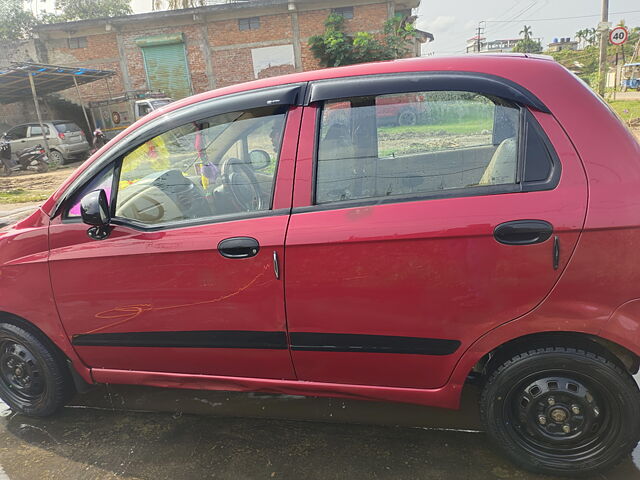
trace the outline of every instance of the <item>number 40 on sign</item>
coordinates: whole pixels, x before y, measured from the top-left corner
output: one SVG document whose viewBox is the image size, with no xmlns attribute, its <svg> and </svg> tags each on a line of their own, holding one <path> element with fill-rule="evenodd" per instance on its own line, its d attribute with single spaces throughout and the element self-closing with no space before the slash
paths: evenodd
<svg viewBox="0 0 640 480">
<path fill-rule="evenodd" d="M 628 29 L 622 26 L 618 26 L 611 30 L 609 37 L 610 43 L 617 45 L 621 45 L 627 42 L 629 35 Z"/>
</svg>

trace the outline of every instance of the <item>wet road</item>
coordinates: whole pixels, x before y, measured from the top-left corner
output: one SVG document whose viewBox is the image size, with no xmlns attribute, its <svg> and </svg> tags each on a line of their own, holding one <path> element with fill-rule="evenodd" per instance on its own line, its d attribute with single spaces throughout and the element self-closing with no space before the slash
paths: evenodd
<svg viewBox="0 0 640 480">
<path fill-rule="evenodd" d="M 142 387 L 111 386 L 98 388 L 87 394 L 76 398 L 71 407 L 48 419 L 31 419 L 14 414 L 0 403 L 0 480 L 89 479 L 239 479 L 461 479 L 550 479 L 523 472 L 515 468 L 492 449 L 483 433 L 478 432 L 477 393 L 472 388 L 465 392 L 463 411 L 455 412 L 410 405 L 271 395 L 155 389 Z M 640 448 L 614 470 L 597 478 L 615 480 L 640 480 Z"/>
</svg>

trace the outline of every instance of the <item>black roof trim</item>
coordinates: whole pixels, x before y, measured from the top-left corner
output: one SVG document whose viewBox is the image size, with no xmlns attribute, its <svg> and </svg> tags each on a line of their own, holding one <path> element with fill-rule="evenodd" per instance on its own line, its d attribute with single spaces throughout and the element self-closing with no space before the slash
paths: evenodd
<svg viewBox="0 0 640 480">
<path fill-rule="evenodd" d="M 518 84 L 505 78 L 493 75 L 473 72 L 443 71 L 416 72 L 380 75 L 371 75 L 315 81 L 310 83 L 305 100 L 305 105 L 319 101 L 365 96 L 399 93 L 442 90 L 447 91 L 469 91 L 499 97 L 521 105 L 527 106 L 545 113 L 550 113 L 548 107 L 530 91 Z"/>
</svg>

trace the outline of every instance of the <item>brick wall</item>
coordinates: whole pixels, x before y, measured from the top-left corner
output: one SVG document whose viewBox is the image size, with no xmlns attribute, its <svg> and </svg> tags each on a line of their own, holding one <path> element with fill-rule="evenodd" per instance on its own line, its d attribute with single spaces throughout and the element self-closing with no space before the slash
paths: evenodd
<svg viewBox="0 0 640 480">
<path fill-rule="evenodd" d="M 83 27 L 75 26 L 74 37 L 83 36 L 87 38 L 87 48 L 69 49 L 68 36 L 62 25 L 57 31 L 50 28 L 41 35 L 39 55 L 36 43 L 11 49 L 19 60 L 28 59 L 52 64 L 86 66 L 94 68 L 113 70 L 118 74 L 109 79 L 109 89 L 103 80 L 80 88 L 85 101 L 107 98 L 109 90 L 115 95 L 128 89 L 149 89 L 141 48 L 136 43 L 136 39 L 150 36 L 183 33 L 193 94 L 206 91 L 213 85 L 220 87 L 266 77 L 319 68 L 319 64 L 308 47 L 308 38 L 324 32 L 324 22 L 332 9 L 328 8 L 298 12 L 298 36 L 294 30 L 292 15 L 284 5 L 277 13 L 261 11 L 255 13 L 260 19 L 260 28 L 252 30 L 239 30 L 238 18 L 248 18 L 252 13 L 248 10 L 228 19 L 207 18 L 201 15 L 195 16 L 171 17 L 158 13 L 143 20 L 132 19 L 126 23 L 106 28 L 106 24 Z M 349 33 L 360 31 L 380 32 L 388 16 L 388 2 L 354 6 L 354 18 L 344 22 Z M 63 97 L 73 102 L 78 102 L 74 88 L 60 93 Z M 300 42 L 300 57 L 297 65 L 294 45 L 296 36 Z M 322 7 L 341 2 L 337 1 L 316 2 Z M 264 60 L 273 50 L 274 61 Z M 3 59 L 3 52 L 0 52 L 0 66 Z"/>
</svg>

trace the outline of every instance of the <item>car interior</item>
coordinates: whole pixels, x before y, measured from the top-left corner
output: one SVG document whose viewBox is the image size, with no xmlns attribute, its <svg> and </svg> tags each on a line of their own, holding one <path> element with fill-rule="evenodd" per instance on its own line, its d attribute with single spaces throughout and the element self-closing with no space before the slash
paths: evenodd
<svg viewBox="0 0 640 480">
<path fill-rule="evenodd" d="M 158 140 L 154 139 L 155 145 L 144 144 L 123 159 L 122 170 L 116 204 L 115 216 L 146 224 L 157 224 L 229 214 L 264 210 L 270 208 L 271 196 L 278 151 L 284 127 L 284 113 L 273 115 L 272 108 L 269 112 L 264 111 L 250 111 L 224 115 L 220 118 L 184 126 L 161 135 L 161 148 Z M 161 162 L 154 161 L 154 156 L 164 157 Z M 252 147 L 265 145 L 264 149 Z"/>
<path fill-rule="evenodd" d="M 519 110 L 498 102 L 494 107 L 492 131 L 486 131 L 477 136 L 477 142 L 466 140 L 470 145 L 447 144 L 441 141 L 449 136 L 446 131 L 438 132 L 432 137 L 408 136 L 404 143 L 410 143 L 411 153 L 386 153 L 381 151 L 380 124 L 376 125 L 376 115 L 371 113 L 370 108 L 375 105 L 371 97 L 351 102 L 350 115 L 342 115 L 339 121 L 328 126 L 319 141 L 316 202 L 323 203 L 364 198 L 439 192 L 444 190 L 515 183 L 517 163 Z M 396 137 L 402 141 L 404 133 L 398 133 Z"/>
</svg>

